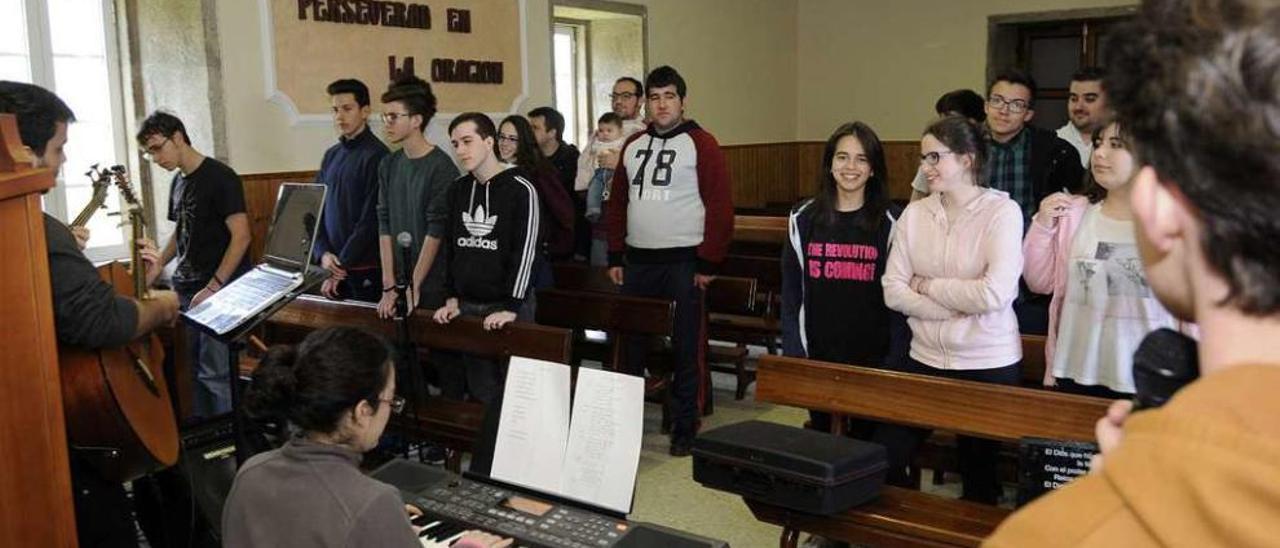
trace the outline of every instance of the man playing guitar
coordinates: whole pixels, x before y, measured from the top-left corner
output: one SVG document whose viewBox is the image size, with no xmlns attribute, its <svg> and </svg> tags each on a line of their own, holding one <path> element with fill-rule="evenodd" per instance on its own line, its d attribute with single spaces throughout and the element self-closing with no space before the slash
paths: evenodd
<svg viewBox="0 0 1280 548">
<path fill-rule="evenodd" d="M 83 254 L 78 239 L 87 239 L 87 234 L 76 235 L 63 223 L 45 213 L 44 217 L 56 334 L 60 345 L 89 349 L 120 347 L 162 325 L 172 324 L 178 314 L 178 297 L 173 291 L 153 290 L 146 301 L 118 295 L 110 284 L 103 280 L 94 266 Z M 137 540 L 130 505 L 122 485 L 105 479 L 72 450 L 70 462 L 79 543 L 83 546 L 137 546 Z M 47 90 L 30 84 L 0 81 L 0 113 L 16 114 L 22 142 L 35 159 L 35 166 L 59 171 L 65 160 L 64 147 L 67 141 L 68 125 L 75 120 L 74 114 L 62 100 Z M 150 242 L 139 241 L 148 284 L 160 274 L 159 254 Z"/>
</svg>

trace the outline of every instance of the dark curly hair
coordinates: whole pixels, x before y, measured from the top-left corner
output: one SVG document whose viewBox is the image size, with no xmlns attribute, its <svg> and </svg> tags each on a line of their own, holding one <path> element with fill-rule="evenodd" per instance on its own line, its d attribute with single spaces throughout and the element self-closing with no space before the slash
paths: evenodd
<svg viewBox="0 0 1280 548">
<path fill-rule="evenodd" d="M 417 115 L 422 117 L 420 129 L 424 134 L 430 121 L 437 112 L 437 99 L 432 91 L 430 84 L 418 77 L 411 75 L 404 75 L 389 84 L 388 89 L 382 95 L 380 99 L 383 104 L 398 102 L 402 103 L 409 115 Z"/>
<path fill-rule="evenodd" d="M 1104 82 L 1112 106 L 1133 137 L 1133 149 L 1140 164 L 1153 166 L 1161 183 L 1177 189 L 1193 205 L 1203 225 L 1201 247 L 1212 268 L 1226 279 L 1230 290 L 1224 302 L 1252 315 L 1273 315 L 1280 311 L 1280 197 L 1280 6 L 1272 2 L 1241 0 L 1167 0 L 1145 2 L 1137 17 L 1114 32 L 1106 58 L 1108 74 Z"/>
<path fill-rule="evenodd" d="M 244 404 L 249 416 L 261 419 L 286 419 L 306 432 L 332 433 L 336 430 L 342 414 L 362 401 L 367 401 L 375 410 L 380 405 L 379 396 L 386 385 L 392 369 L 391 359 L 394 354 L 385 340 L 379 335 L 351 327 L 329 327 L 312 332 L 297 347 L 281 345 L 272 347 L 253 374 L 251 383 L 245 394 Z"/>
</svg>

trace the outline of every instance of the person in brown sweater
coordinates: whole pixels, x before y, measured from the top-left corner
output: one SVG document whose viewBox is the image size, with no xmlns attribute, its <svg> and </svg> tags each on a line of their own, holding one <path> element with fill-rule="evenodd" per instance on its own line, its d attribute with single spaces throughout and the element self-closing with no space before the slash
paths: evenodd
<svg viewBox="0 0 1280 548">
<path fill-rule="evenodd" d="M 1176 317 L 1199 324 L 1201 336 L 1198 350 L 1201 378 L 1182 389 L 1164 407 L 1134 412 L 1129 402 L 1116 402 L 1096 427 L 1101 452 L 1088 475 L 1016 512 L 986 541 L 985 546 L 1276 546 L 1280 507 L 1280 406 L 1274 395 L 1280 386 L 1280 229 L 1275 220 L 1280 207 L 1280 34 L 1280 4 L 1272 0 L 1148 0 L 1134 21 L 1114 32 L 1109 51 L 1109 75 L 1104 84 L 1120 118 L 1132 131 L 1140 166 L 1133 182 L 1132 202 L 1139 252 L 1152 292 Z"/>
</svg>

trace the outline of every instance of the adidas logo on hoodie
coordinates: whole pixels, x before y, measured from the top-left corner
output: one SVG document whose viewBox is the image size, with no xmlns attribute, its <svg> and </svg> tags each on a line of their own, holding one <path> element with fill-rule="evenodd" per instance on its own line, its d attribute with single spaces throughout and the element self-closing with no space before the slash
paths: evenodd
<svg viewBox="0 0 1280 548">
<path fill-rule="evenodd" d="M 459 237 L 456 243 L 460 247 L 498 250 L 498 243 L 496 239 L 489 239 L 483 238 L 491 233 L 498 220 L 497 215 L 487 215 L 483 204 L 477 204 L 474 214 L 463 211 L 462 216 L 463 225 L 472 236 L 466 237 Z"/>
</svg>

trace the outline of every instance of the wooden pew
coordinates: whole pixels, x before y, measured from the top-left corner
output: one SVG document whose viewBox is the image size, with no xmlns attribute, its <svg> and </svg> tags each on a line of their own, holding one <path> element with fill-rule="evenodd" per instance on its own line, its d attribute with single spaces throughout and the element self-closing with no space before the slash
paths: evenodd
<svg viewBox="0 0 1280 548">
<path fill-rule="evenodd" d="M 1065 440 L 1092 441 L 1094 421 L 1105 414 L 1108 400 L 1033 389 L 970 382 L 777 356 L 763 356 L 758 365 L 757 400 L 912 426 L 942 429 L 957 433 L 1014 442 L 1026 436 Z M 1003 509 L 939 497 L 905 489 L 886 487 L 881 498 L 839 516 L 825 517 L 800 514 L 755 501 L 746 502 L 758 519 L 784 527 L 783 546 L 791 545 L 800 530 L 852 542 L 880 542 L 892 545 L 946 546 L 976 546 L 1009 512 Z"/>
<path fill-rule="evenodd" d="M 757 283 L 753 278 L 730 276 L 717 276 L 706 291 L 706 304 L 709 315 L 750 316 L 756 308 Z M 583 263 L 553 263 L 553 275 L 557 289 L 616 294 L 621 290 L 607 277 L 607 268 L 584 265 Z M 707 359 L 711 370 L 736 375 L 736 399 L 742 399 L 748 386 L 754 381 L 754 372 L 746 367 L 747 351 L 743 343 L 736 346 L 709 345 Z"/>
<path fill-rule="evenodd" d="M 787 216 L 778 216 L 735 215 L 734 232 L 730 247 L 730 254 L 776 257 L 779 255 L 781 249 L 787 240 Z"/>
<path fill-rule="evenodd" d="M 539 324 L 570 329 L 586 329 L 599 330 L 623 335 L 670 336 L 674 323 L 674 302 L 668 300 L 627 296 L 615 292 L 581 290 L 551 289 L 540 289 L 537 294 L 538 303 L 536 315 Z M 610 347 L 608 361 L 615 369 L 624 370 L 622 336 L 615 336 Z"/>
<path fill-rule="evenodd" d="M 460 317 L 445 326 L 431 320 L 431 309 L 415 311 L 410 320 L 410 335 L 417 347 L 464 352 L 494 358 L 508 358 L 515 355 L 561 363 L 568 363 L 571 345 L 571 333 L 565 329 L 525 323 L 513 323 L 498 331 L 485 331 L 480 318 Z M 396 323 L 377 318 L 375 305 L 357 302 L 337 302 L 305 294 L 274 314 L 266 323 L 264 330 L 267 340 L 274 343 L 299 341 L 314 329 L 338 325 L 363 328 L 383 334 L 394 341 L 396 336 Z M 460 467 L 460 453 L 472 450 L 481 430 L 486 410 L 480 403 L 456 401 L 437 397 L 430 398 L 417 409 L 415 425 L 409 418 L 415 416 L 411 411 L 399 416 L 394 424 L 416 436 L 441 444 L 449 451 L 447 466 L 456 472 Z M 241 375 L 246 372 L 242 362 Z"/>
<path fill-rule="evenodd" d="M 734 234 L 733 239 L 737 241 L 766 243 L 780 245 L 787 241 L 788 221 L 787 216 L 762 216 L 736 215 L 734 221 Z"/>
</svg>

